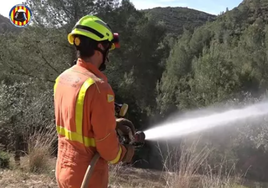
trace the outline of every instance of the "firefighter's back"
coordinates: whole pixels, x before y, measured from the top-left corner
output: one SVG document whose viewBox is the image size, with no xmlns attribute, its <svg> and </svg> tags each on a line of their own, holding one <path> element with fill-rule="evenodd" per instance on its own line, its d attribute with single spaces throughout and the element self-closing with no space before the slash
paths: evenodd
<svg viewBox="0 0 268 188">
<path fill-rule="evenodd" d="M 90 116 L 91 108 L 90 103 L 97 91 L 97 85 L 93 85 L 100 81 L 94 74 L 82 67 L 75 65 L 62 73 L 57 79 L 55 86 L 54 102 L 55 108 L 55 118 L 58 135 L 58 152 L 56 170 L 56 175 L 59 187 L 75 187 L 79 188 L 80 187 L 87 168 L 96 151 L 92 128 L 90 124 Z M 104 160 L 100 159 L 96 166 L 90 182 L 90 187 L 102 188 L 107 186 L 106 178 L 108 180 L 108 164 Z M 84 105 L 85 101 L 87 105 Z"/>
</svg>

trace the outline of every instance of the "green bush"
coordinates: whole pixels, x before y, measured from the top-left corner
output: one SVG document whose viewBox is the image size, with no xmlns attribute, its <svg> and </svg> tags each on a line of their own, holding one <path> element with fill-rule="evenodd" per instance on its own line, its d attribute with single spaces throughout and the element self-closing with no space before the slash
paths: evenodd
<svg viewBox="0 0 268 188">
<path fill-rule="evenodd" d="M 1 151 L 0 152 L 0 168 L 9 168 L 10 162 L 10 157 L 8 153 Z"/>
</svg>

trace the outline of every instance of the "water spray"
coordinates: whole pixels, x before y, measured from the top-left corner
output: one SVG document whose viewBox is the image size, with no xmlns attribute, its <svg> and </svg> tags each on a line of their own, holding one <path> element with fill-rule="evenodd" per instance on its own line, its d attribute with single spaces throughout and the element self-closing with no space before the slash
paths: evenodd
<svg viewBox="0 0 268 188">
<path fill-rule="evenodd" d="M 260 117 L 268 114 L 268 102 L 262 102 L 253 105 L 249 105 L 239 109 L 238 108 L 229 110 L 219 113 L 211 113 L 211 114 L 199 117 L 194 117 L 176 121 L 172 122 L 168 122 L 145 131 L 144 133 L 146 136 L 146 140 L 158 140 L 162 139 L 178 137 L 190 134 L 196 132 L 208 129 L 215 127 L 222 126 L 237 122 L 243 120 L 248 120 L 246 121 L 252 120 L 255 118 L 260 118 Z"/>
</svg>

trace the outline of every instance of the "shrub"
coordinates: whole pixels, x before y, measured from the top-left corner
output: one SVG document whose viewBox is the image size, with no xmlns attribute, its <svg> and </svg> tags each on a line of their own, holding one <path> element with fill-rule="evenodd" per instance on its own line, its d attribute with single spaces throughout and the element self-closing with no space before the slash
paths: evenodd
<svg viewBox="0 0 268 188">
<path fill-rule="evenodd" d="M 10 166 L 10 158 L 9 154 L 3 151 L 0 151 L 0 168 L 9 168 Z"/>
</svg>

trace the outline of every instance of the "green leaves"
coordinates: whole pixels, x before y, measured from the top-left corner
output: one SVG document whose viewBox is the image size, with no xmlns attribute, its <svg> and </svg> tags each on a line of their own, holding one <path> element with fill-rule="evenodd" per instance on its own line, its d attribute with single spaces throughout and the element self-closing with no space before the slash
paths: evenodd
<svg viewBox="0 0 268 188">
<path fill-rule="evenodd" d="M 113 31 L 120 34 L 121 48 L 110 52 L 110 61 L 105 72 L 116 94 L 116 101 L 129 104 L 128 118 L 132 120 L 139 129 L 145 129 L 151 126 L 151 122 L 160 121 L 174 112 L 207 106 L 223 102 L 231 98 L 245 99 L 244 93 L 252 93 L 257 98 L 268 89 L 267 47 L 268 43 L 268 30 L 265 12 L 267 5 L 261 0 L 259 5 L 251 1 L 247 1 L 237 8 L 217 17 L 185 8 L 157 8 L 149 10 L 138 11 L 129 0 L 118 1 L 118 0 L 77 1 L 67 0 L 27 0 L 27 3 L 34 13 L 34 24 L 28 28 L 22 29 L 17 33 L 7 33 L 0 36 L 0 77 L 1 81 L 0 90 L 1 125 L 0 129 L 8 131 L 4 133 L 10 139 L 17 134 L 28 134 L 24 130 L 29 130 L 35 126 L 44 127 L 52 122 L 54 118 L 53 109 L 53 86 L 55 78 L 62 72 L 67 69 L 76 57 L 72 46 L 68 44 L 67 35 L 79 18 L 87 14 L 96 14 L 111 26 Z M 254 132 L 254 136 L 248 140 L 253 146 L 266 145 L 266 131 L 263 123 L 258 131 Z M 14 127 L 19 127 L 19 131 L 15 132 Z"/>
</svg>

